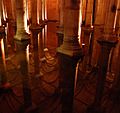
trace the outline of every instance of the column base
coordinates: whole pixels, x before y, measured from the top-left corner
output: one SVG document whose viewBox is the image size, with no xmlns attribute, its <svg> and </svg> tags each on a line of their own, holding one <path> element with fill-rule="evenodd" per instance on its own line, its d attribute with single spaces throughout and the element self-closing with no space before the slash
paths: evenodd
<svg viewBox="0 0 120 113">
<path fill-rule="evenodd" d="M 17 33 L 14 37 L 15 40 L 21 41 L 30 40 L 30 37 L 28 33 L 24 32 L 23 33 L 21 32 L 22 33 Z"/>
<path fill-rule="evenodd" d="M 77 56 L 83 56 L 82 53 L 82 48 L 78 47 L 80 48 L 73 49 L 75 48 L 71 49 L 65 49 L 62 44 L 61 46 L 57 48 L 57 52 L 61 53 L 62 54 L 67 55 L 72 57 Z"/>
</svg>

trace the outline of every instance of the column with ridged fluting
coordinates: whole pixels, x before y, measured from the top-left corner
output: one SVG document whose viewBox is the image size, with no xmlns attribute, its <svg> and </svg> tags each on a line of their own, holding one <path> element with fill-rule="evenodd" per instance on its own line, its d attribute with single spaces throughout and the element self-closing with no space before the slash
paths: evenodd
<svg viewBox="0 0 120 113">
<path fill-rule="evenodd" d="M 59 58 L 59 65 L 60 83 L 60 90 L 62 95 L 61 99 L 62 105 L 62 113 L 72 113 L 73 111 L 73 106 L 74 88 L 75 80 L 76 66 L 78 61 L 81 57 L 81 48 L 78 41 L 78 30 L 79 18 L 80 0 L 65 0 L 64 11 L 64 16 L 63 14 L 64 20 L 64 36 L 63 43 L 57 50 Z"/>
</svg>

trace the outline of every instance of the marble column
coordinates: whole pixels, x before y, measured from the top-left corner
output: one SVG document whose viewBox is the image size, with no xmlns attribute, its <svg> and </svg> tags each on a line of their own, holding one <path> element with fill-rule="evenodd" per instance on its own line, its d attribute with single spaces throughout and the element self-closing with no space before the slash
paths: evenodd
<svg viewBox="0 0 120 113">
<path fill-rule="evenodd" d="M 103 95 L 105 83 L 107 70 L 108 64 L 109 55 L 112 48 L 116 46 L 118 40 L 114 37 L 112 36 L 108 38 L 113 39 L 111 40 L 106 40 L 105 41 L 106 37 L 100 38 L 98 41 L 98 42 L 100 45 L 101 50 L 100 53 L 99 57 L 98 70 L 97 82 L 96 87 L 96 93 L 95 98 L 93 104 L 93 106 L 92 104 L 89 108 L 88 106 L 87 113 L 104 113 L 104 109 L 102 107 L 101 109 L 101 104 L 103 103 L 101 103 Z"/>
<path fill-rule="evenodd" d="M 63 18 L 64 14 L 64 6 L 65 0 L 59 0 L 59 23 L 57 32 L 58 40 L 58 47 L 63 43 L 63 39 L 64 35 L 63 31 L 64 27 L 63 29 L 64 25 L 63 19 L 64 17 Z"/>
<path fill-rule="evenodd" d="M 24 2 L 26 1 L 22 0 L 16 0 L 16 10 L 17 16 L 16 14 L 17 18 L 17 30 L 16 34 L 14 38 L 16 40 L 23 41 L 24 40 L 28 40 L 29 39 L 29 35 L 27 33 L 25 29 L 25 21 L 28 21 L 24 19 L 25 17 L 25 13 Z"/>
<path fill-rule="evenodd" d="M 14 43 L 13 39 L 15 34 L 16 26 L 16 24 L 13 17 L 12 8 L 12 1 L 10 0 L 4 0 L 4 2 L 6 9 L 7 16 L 6 21 L 8 23 L 7 26 L 7 42 L 9 42 L 8 45 L 13 48 L 11 49 L 14 49 Z"/>
<path fill-rule="evenodd" d="M 38 18 L 37 14 L 38 16 L 37 5 L 37 0 L 33 0 L 31 1 L 32 5 L 31 3 L 32 7 L 31 14 L 31 18 L 32 24 L 31 22 L 30 30 L 37 30 L 37 31 L 42 29 L 42 27 L 38 24 L 38 20 L 37 16 Z M 33 38 L 34 38 L 34 37 L 33 36 Z"/>
<path fill-rule="evenodd" d="M 2 6 L 2 2 L 4 1 L 1 0 L 0 3 L 0 27 L 2 25 L 3 13 Z"/>
<path fill-rule="evenodd" d="M 37 8 L 38 16 L 39 20 L 38 20 L 40 25 L 42 25 L 42 0 L 37 0 Z"/>
<path fill-rule="evenodd" d="M 92 13 L 93 9 L 92 8 L 93 4 L 93 0 L 89 1 L 91 0 L 88 0 L 86 6 L 86 10 L 85 14 L 86 12 L 85 16 L 86 14 L 85 19 L 85 25 L 90 26 L 92 25 Z"/>
<path fill-rule="evenodd" d="M 40 33 L 36 31 L 32 31 L 32 37 L 34 38 L 33 43 L 33 48 L 34 52 L 33 52 L 34 66 L 34 72 L 35 76 L 38 76 L 40 72 L 39 61 L 39 57 L 38 44 L 38 33 Z M 41 38 L 41 37 L 40 36 L 40 38 Z"/>
<path fill-rule="evenodd" d="M 38 25 L 37 20 L 37 0 L 32 0 L 32 4 L 30 5 L 32 5 L 31 8 L 32 6 L 31 14 L 32 24 L 31 22 L 32 26 L 37 26 Z"/>
<path fill-rule="evenodd" d="M 64 35 L 63 44 L 57 49 L 59 60 L 59 66 L 60 72 L 59 70 L 60 78 L 60 85 L 62 97 L 61 96 L 62 109 L 62 113 L 72 113 L 73 111 L 73 104 L 74 90 L 75 78 L 76 66 L 78 61 L 81 57 L 82 55 L 81 48 L 78 41 L 78 30 L 79 18 L 80 0 L 72 1 L 74 0 L 65 0 L 64 19 Z"/>
<path fill-rule="evenodd" d="M 107 0 L 109 1 L 105 1 L 106 13 L 105 18 L 105 22 L 104 31 L 106 35 L 108 34 L 112 34 L 114 29 L 115 20 L 116 10 L 117 12 L 116 8 L 119 1 L 120 0 Z"/>
</svg>

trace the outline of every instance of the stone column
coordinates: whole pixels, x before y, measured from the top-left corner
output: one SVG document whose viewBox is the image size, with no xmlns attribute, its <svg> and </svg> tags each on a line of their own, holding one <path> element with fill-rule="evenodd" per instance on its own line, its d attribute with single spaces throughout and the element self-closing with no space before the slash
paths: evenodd
<svg viewBox="0 0 120 113">
<path fill-rule="evenodd" d="M 98 42 L 100 45 L 101 49 L 99 57 L 99 61 L 98 66 L 99 67 L 98 70 L 97 84 L 96 89 L 96 93 L 94 102 L 92 106 L 88 107 L 87 112 L 88 113 L 104 113 L 104 111 L 101 107 L 101 104 L 103 103 L 101 103 L 103 95 L 105 83 L 107 70 L 108 64 L 109 55 L 112 48 L 115 47 L 116 43 L 117 45 L 117 40 L 116 38 L 111 36 L 112 37 L 108 37 L 113 40 L 106 40 L 105 41 L 106 37 L 104 37 L 98 40 Z"/>
<path fill-rule="evenodd" d="M 39 25 L 38 26 L 37 16 L 38 12 L 37 11 L 37 0 L 33 0 L 31 1 L 32 5 L 31 3 L 32 7 L 31 14 L 31 18 L 32 24 L 31 22 L 30 30 L 34 30 L 32 29 L 39 30 L 43 28 Z"/>
<path fill-rule="evenodd" d="M 57 32 L 58 40 L 58 48 L 63 42 L 63 38 L 64 36 L 63 31 L 64 27 L 63 29 L 64 25 L 63 19 L 64 17 L 63 18 L 64 14 L 64 8 L 65 0 L 59 0 L 59 23 Z"/>
<path fill-rule="evenodd" d="M 32 26 L 37 26 L 38 22 L 37 24 L 37 0 L 32 0 L 31 6 L 32 4 L 31 8 L 32 7 L 31 14 L 32 24 L 31 22 Z"/>
<path fill-rule="evenodd" d="M 37 0 L 37 9 L 38 15 L 39 21 L 38 19 L 40 26 L 42 23 L 42 0 Z"/>
<path fill-rule="evenodd" d="M 0 3 L 0 27 L 2 25 L 3 13 L 2 6 L 2 2 L 4 1 L 1 0 Z"/>
<path fill-rule="evenodd" d="M 59 71 L 60 77 L 60 86 L 62 95 L 61 99 L 62 105 L 62 113 L 72 113 L 73 111 L 73 103 L 74 91 L 75 77 L 76 67 L 77 63 L 81 56 L 81 48 L 78 41 L 78 32 L 79 16 L 80 0 L 65 0 L 64 18 L 64 38 L 63 43 L 57 50 L 59 58 L 59 65 L 60 73 Z"/>
<path fill-rule="evenodd" d="M 93 9 L 92 8 L 93 4 L 93 0 L 89 1 L 91 0 L 88 0 L 86 6 L 86 12 L 85 16 L 86 14 L 85 19 L 85 25 L 90 26 L 92 25 L 92 13 Z"/>
<path fill-rule="evenodd" d="M 16 14 L 17 18 L 17 29 L 16 36 L 13 38 L 16 40 L 22 41 L 23 40 L 28 40 L 29 38 L 29 37 L 25 30 L 25 21 L 28 21 L 24 19 L 25 17 L 24 12 L 25 14 L 24 4 L 24 0 L 16 0 L 16 10 L 17 16 Z"/>
<path fill-rule="evenodd" d="M 13 38 L 15 34 L 16 30 L 15 32 L 16 28 L 15 29 L 16 25 L 15 27 L 16 24 L 13 18 L 12 7 L 12 1 L 10 0 L 4 0 L 4 2 L 6 9 L 7 15 L 6 22 L 8 23 L 7 26 L 7 39 L 8 41 L 6 42 L 10 42 L 7 44 L 9 45 L 13 48 L 11 49 L 14 49 L 14 43 Z"/>
<path fill-rule="evenodd" d="M 106 9 L 105 7 L 106 11 L 105 18 L 105 22 L 104 31 L 106 35 L 108 34 L 112 34 L 114 29 L 114 26 L 115 22 L 114 24 L 115 20 L 115 16 L 117 9 L 116 11 L 117 3 L 120 1 L 118 0 L 107 0 L 109 1 L 105 1 L 105 5 Z"/>
</svg>

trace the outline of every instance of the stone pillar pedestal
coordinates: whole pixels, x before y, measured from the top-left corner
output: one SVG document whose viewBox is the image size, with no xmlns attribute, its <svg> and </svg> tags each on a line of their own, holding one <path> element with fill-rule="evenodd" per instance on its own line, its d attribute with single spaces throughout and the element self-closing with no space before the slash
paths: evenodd
<svg viewBox="0 0 120 113">
<path fill-rule="evenodd" d="M 96 89 L 96 93 L 94 102 L 92 106 L 88 107 L 87 112 L 88 113 L 103 113 L 104 111 L 101 107 L 101 101 L 103 96 L 104 88 L 106 77 L 107 70 L 108 64 L 109 55 L 112 48 L 115 47 L 116 43 L 117 45 L 117 39 L 114 37 L 110 37 L 109 35 L 109 40 L 105 40 L 106 37 L 102 38 L 104 39 L 99 39 L 98 42 L 100 45 L 101 49 L 99 59 L 98 68 L 99 66 L 98 71 L 97 84 Z"/>
</svg>

